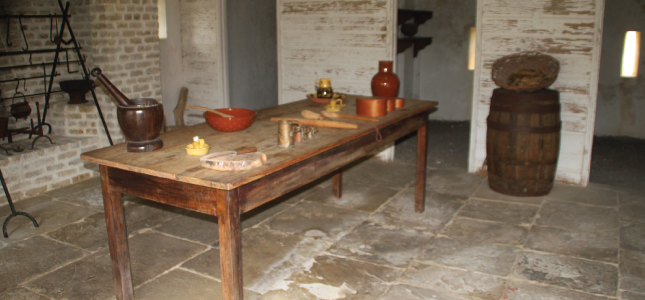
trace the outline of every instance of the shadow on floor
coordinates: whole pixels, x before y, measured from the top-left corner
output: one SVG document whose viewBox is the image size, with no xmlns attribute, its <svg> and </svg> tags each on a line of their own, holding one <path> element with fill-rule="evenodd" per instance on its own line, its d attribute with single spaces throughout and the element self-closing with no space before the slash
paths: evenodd
<svg viewBox="0 0 645 300">
<path fill-rule="evenodd" d="M 601 137 L 595 136 L 593 145 L 591 167 L 590 182 L 631 189 L 643 189 L 642 184 L 645 180 L 645 140 L 625 137 Z M 456 122 L 430 120 L 429 124 L 428 137 L 428 159 L 427 166 L 431 168 L 451 168 L 467 170 L 468 166 L 468 161 L 470 121 Z M 416 133 L 407 136 L 397 141 L 395 153 L 396 159 L 412 163 L 416 162 Z"/>
</svg>

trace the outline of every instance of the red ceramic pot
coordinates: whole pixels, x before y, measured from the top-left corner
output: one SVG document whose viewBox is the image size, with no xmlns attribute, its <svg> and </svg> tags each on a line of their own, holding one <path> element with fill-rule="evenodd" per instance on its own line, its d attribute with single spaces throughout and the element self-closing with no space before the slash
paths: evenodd
<svg viewBox="0 0 645 300">
<path fill-rule="evenodd" d="M 397 97 L 400 83 L 397 75 L 392 72 L 393 62 L 391 61 L 379 61 L 379 72 L 372 78 L 371 85 L 372 92 L 373 96 L 380 97 Z"/>
</svg>

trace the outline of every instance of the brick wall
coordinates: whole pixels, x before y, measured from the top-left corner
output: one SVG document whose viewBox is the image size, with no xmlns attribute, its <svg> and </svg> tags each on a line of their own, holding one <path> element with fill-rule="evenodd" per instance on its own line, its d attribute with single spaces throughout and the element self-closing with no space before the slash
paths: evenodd
<svg viewBox="0 0 645 300">
<path fill-rule="evenodd" d="M 86 68 L 100 67 L 105 75 L 129 98 L 153 98 L 161 102 L 157 8 L 157 0 L 70 0 L 71 26 L 86 58 Z M 52 137 L 55 142 L 52 148 L 27 151 L 9 156 L 0 153 L 0 164 L 14 200 L 33 195 L 97 175 L 95 171 L 81 162 L 79 157 L 82 152 L 109 145 L 106 135 L 90 93 L 85 96 L 90 102 L 79 105 L 67 105 L 68 97 L 66 93 L 52 94 L 46 121 L 53 127 Z M 0 1 L 0 14 L 62 14 L 57 2 L 53 0 Z M 33 19 L 23 18 L 22 23 L 30 50 L 56 47 L 50 40 L 50 19 Z M 116 102 L 97 80 L 96 94 L 114 144 L 125 141 L 116 117 Z M 2 39 L 0 51 L 19 51 L 25 47 L 18 20 L 12 19 L 10 26 L 10 46 Z M 43 74 L 42 65 L 32 67 L 0 71 L 0 80 L 28 77 Z M 43 79 L 21 81 L 19 91 L 28 94 L 44 92 Z M 59 64 L 56 71 L 62 75 L 55 78 L 53 88 L 59 90 L 58 81 L 72 79 L 82 79 L 81 73 L 68 73 L 66 64 Z M 29 54 L 0 58 L 0 66 L 29 64 Z M 14 95 L 15 82 L 0 84 L 1 96 L 10 98 Z M 40 102 L 42 114 L 44 96 L 27 97 L 32 109 L 32 117 L 36 123 L 36 102 Z M 31 64 L 53 61 L 53 53 L 32 55 Z M 10 128 L 29 126 L 29 120 L 16 121 L 11 117 Z M 14 141 L 31 147 L 31 141 L 26 141 L 27 135 L 15 135 Z M 79 64 L 70 64 L 70 71 L 80 70 Z M 70 60 L 77 60 L 76 55 L 70 50 Z M 39 148 L 50 143 L 38 141 Z M 6 32 L 5 24 L 1 24 L 0 31 Z M 47 75 L 51 73 L 51 66 L 46 66 Z M 5 100 L 3 104 L 8 107 L 10 100 Z M 67 60 L 63 51 L 61 61 Z"/>
</svg>

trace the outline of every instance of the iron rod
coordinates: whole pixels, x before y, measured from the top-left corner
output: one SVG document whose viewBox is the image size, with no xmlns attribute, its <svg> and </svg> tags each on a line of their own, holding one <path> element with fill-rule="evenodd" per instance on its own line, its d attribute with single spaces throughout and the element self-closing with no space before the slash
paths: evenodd
<svg viewBox="0 0 645 300">
<path fill-rule="evenodd" d="M 62 18 L 66 16 L 64 15 L 60 15 L 56 14 L 52 15 L 24 15 L 20 14 L 22 15 L 0 15 L 0 19 L 9 18 Z M 71 17 L 71 15 L 67 15 L 67 17 Z"/>
<path fill-rule="evenodd" d="M 16 51 L 4 52 L 0 52 L 0 57 L 4 56 L 19 55 L 24 54 L 28 54 L 45 53 L 54 52 L 57 50 L 54 48 L 50 49 L 42 49 L 23 51 Z M 61 50 L 74 50 L 74 48 L 70 47 L 68 48 L 61 48 Z M 82 50 L 82 47 L 78 48 Z"/>
</svg>

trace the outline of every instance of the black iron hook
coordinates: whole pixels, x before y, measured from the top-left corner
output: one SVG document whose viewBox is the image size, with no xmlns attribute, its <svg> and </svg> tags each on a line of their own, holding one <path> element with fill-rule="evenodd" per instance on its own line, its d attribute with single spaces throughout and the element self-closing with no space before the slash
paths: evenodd
<svg viewBox="0 0 645 300">
<path fill-rule="evenodd" d="M 15 101 L 16 96 L 21 95 L 23 98 L 24 102 L 28 103 L 27 102 L 26 97 L 24 94 L 25 93 L 20 92 L 16 92 L 12 98 L 12 104 L 14 104 L 14 99 Z"/>
<path fill-rule="evenodd" d="M 47 76 L 46 67 L 44 62 L 42 62 L 43 72 L 43 85 L 44 91 L 47 91 Z"/>
<path fill-rule="evenodd" d="M 6 42 L 7 46 L 12 46 L 12 44 L 9 40 L 10 32 L 10 22 L 11 18 L 7 18 L 7 29 Z"/>
<path fill-rule="evenodd" d="M 18 18 L 21 32 L 23 37 L 24 43 L 25 41 L 25 46 L 26 48 L 22 47 L 23 51 L 28 51 L 29 47 L 24 31 L 21 20 L 21 18 Z"/>
<path fill-rule="evenodd" d="M 55 42 L 58 36 L 58 19 L 54 17 L 51 17 L 50 20 L 50 41 L 55 44 L 59 44 Z M 53 22 L 55 18 L 56 25 L 55 30 L 56 34 L 54 37 L 52 32 L 54 31 Z"/>
<path fill-rule="evenodd" d="M 68 73 L 75 73 L 79 72 L 79 70 L 73 71 L 70 70 L 69 60 L 68 55 L 68 51 L 67 49 L 65 50 L 66 54 L 66 59 L 67 69 Z"/>
<path fill-rule="evenodd" d="M 17 84 L 15 88 L 15 93 L 19 93 L 18 90 L 20 82 L 20 78 L 16 78 L 17 80 Z"/>
</svg>

